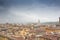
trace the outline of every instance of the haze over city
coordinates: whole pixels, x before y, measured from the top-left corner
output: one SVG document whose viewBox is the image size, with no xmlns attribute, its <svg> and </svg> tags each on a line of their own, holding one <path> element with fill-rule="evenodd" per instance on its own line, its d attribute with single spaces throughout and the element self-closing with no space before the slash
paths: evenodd
<svg viewBox="0 0 60 40">
<path fill-rule="evenodd" d="M 60 0 L 0 0 L 0 40 L 60 40 Z"/>
<path fill-rule="evenodd" d="M 60 0 L 0 0 L 0 23 L 7 23 L 5 22 L 13 23 L 22 23 L 33 22 L 37 22 L 39 20 L 42 22 L 53 22 L 58 21 L 58 17 L 60 17 Z"/>
</svg>

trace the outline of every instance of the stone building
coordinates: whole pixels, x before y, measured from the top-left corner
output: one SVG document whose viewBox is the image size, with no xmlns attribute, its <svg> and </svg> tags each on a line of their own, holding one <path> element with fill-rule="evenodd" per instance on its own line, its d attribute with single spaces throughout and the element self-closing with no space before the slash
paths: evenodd
<svg viewBox="0 0 60 40">
<path fill-rule="evenodd" d="M 59 18 L 59 25 L 60 23 L 60 16 Z"/>
</svg>

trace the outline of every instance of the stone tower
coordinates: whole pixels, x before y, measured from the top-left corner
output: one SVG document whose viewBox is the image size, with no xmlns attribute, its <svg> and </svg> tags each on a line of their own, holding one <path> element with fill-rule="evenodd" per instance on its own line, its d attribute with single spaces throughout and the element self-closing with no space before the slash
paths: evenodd
<svg viewBox="0 0 60 40">
<path fill-rule="evenodd" d="M 59 25 L 60 23 L 60 16 L 59 18 Z"/>
<path fill-rule="evenodd" d="M 40 20 L 38 18 L 38 22 L 40 25 Z"/>
</svg>

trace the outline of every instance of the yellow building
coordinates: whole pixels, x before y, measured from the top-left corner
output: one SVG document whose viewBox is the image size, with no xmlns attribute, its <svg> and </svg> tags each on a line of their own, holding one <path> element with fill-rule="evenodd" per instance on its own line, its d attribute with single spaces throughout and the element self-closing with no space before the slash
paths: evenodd
<svg viewBox="0 0 60 40">
<path fill-rule="evenodd" d="M 20 30 L 16 32 L 15 31 L 15 36 L 19 37 L 20 36 L 25 37 L 28 33 L 29 35 L 29 29 L 27 28 L 23 28 L 25 29 Z"/>
<path fill-rule="evenodd" d="M 59 33 L 60 33 L 60 28 L 56 28 L 58 27 L 54 28 L 46 28 L 45 32 L 46 31 L 48 33 L 54 32 Z"/>
<path fill-rule="evenodd" d="M 4 36 L 0 35 L 0 40 L 13 40 L 9 38 Z"/>
<path fill-rule="evenodd" d="M 41 37 L 37 37 L 36 40 L 51 40 L 49 38 Z"/>
</svg>

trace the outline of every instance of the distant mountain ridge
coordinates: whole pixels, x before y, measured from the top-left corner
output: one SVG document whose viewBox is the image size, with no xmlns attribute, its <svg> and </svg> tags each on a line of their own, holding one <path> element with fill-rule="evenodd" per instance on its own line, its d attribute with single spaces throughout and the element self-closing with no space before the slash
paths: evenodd
<svg viewBox="0 0 60 40">
<path fill-rule="evenodd" d="M 59 24 L 59 22 L 43 22 L 45 23 L 41 23 L 44 24 Z"/>
</svg>

